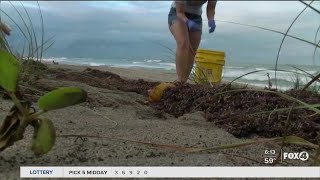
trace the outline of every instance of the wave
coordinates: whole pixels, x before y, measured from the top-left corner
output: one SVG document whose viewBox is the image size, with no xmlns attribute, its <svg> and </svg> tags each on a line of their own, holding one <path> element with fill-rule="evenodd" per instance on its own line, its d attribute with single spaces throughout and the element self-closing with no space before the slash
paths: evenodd
<svg viewBox="0 0 320 180">
<path fill-rule="evenodd" d="M 252 85 L 260 87 L 269 87 L 269 81 L 267 80 L 262 81 L 256 80 L 249 80 L 239 79 L 241 80 L 237 80 L 236 82 L 244 84 Z M 277 80 L 277 85 L 278 89 L 282 90 L 286 90 L 291 89 L 295 87 L 295 83 L 292 81 L 288 81 L 280 79 Z M 271 83 L 273 86 L 271 87 L 275 87 L 275 84 L 274 79 L 271 79 Z M 234 79 L 226 78 L 222 78 L 227 81 L 231 81 Z M 315 84 L 313 85 L 319 86 L 319 84 Z M 302 83 L 299 85 L 303 85 Z"/>
<path fill-rule="evenodd" d="M 106 64 L 102 63 L 86 62 L 82 63 L 83 65 L 96 66 L 106 66 Z"/>
<path fill-rule="evenodd" d="M 265 71 L 269 69 L 263 68 L 255 68 L 256 71 Z"/>
<path fill-rule="evenodd" d="M 132 64 L 145 64 L 145 62 L 139 62 L 133 61 Z"/>
<path fill-rule="evenodd" d="M 253 71 L 248 70 L 244 71 L 245 70 L 227 70 L 223 72 L 223 77 L 225 78 L 234 79 L 239 77 L 242 76 L 244 76 L 239 79 L 251 81 L 268 81 L 269 77 L 268 79 L 267 73 L 269 73 L 269 76 L 272 81 L 275 81 L 275 78 L 274 71 L 270 70 L 268 70 L 261 72 L 257 72 L 250 74 L 246 74 Z M 311 79 L 310 77 L 303 73 L 297 75 L 297 74 L 293 72 L 292 72 L 281 71 L 277 72 L 277 82 L 278 82 L 282 80 L 288 82 L 293 82 L 297 81 L 297 78 L 300 80 L 298 81 L 304 84 L 308 83 Z M 264 69 L 266 68 L 262 68 L 260 69 Z"/>
<path fill-rule="evenodd" d="M 246 67 L 238 66 L 232 66 L 229 65 L 225 66 L 225 68 L 230 69 L 244 69 Z"/>
<path fill-rule="evenodd" d="M 159 63 L 159 65 L 163 65 L 172 67 L 176 67 L 175 63 Z"/>
<path fill-rule="evenodd" d="M 93 63 L 91 62 L 96 63 L 94 62 L 95 60 L 91 58 L 75 58 L 59 57 L 50 57 L 48 58 L 44 58 L 41 60 L 48 62 L 53 62 L 51 61 L 60 62 L 66 63 L 79 64 L 84 64 L 84 62 L 88 64 Z"/>
<path fill-rule="evenodd" d="M 175 63 L 167 62 L 163 60 L 157 59 L 151 59 L 135 60 L 135 61 L 128 59 L 123 60 L 111 59 L 102 59 L 80 58 L 54 57 L 51 57 L 43 59 L 44 61 L 49 62 L 55 61 L 56 62 L 74 65 L 101 66 L 107 66 L 129 68 L 133 67 L 144 68 L 150 68 L 168 70 L 172 71 L 175 70 Z M 237 80 L 237 81 L 255 85 L 266 86 L 269 80 L 268 79 L 267 72 L 272 82 L 275 82 L 274 70 L 270 69 L 265 65 L 249 65 L 245 64 L 243 65 L 225 65 L 223 69 L 223 79 L 228 80 L 233 80 L 247 73 L 255 71 L 261 71 L 259 72 L 253 73 L 245 76 Z M 311 80 L 307 75 L 301 75 L 305 73 L 291 68 L 285 68 L 293 72 L 279 71 L 277 73 L 277 83 L 285 86 L 290 85 L 298 79 L 294 72 L 302 73 L 299 76 L 299 81 L 303 84 L 305 84 Z M 319 73 L 315 67 L 304 67 L 307 73 L 314 74 Z"/>
<path fill-rule="evenodd" d="M 314 74 L 318 74 L 320 72 L 318 71 L 306 71 L 307 73 Z"/>
<path fill-rule="evenodd" d="M 131 63 L 136 64 L 147 64 L 145 63 L 151 64 L 153 63 L 156 64 L 164 61 L 162 60 L 154 60 L 150 59 L 148 60 L 146 59 L 142 61 L 134 61 Z"/>
<path fill-rule="evenodd" d="M 146 62 L 151 63 L 155 62 L 156 63 L 162 62 L 162 60 L 143 60 Z"/>
<path fill-rule="evenodd" d="M 41 60 L 48 62 L 52 62 L 53 61 L 58 62 L 62 62 L 67 60 L 69 58 L 65 57 L 51 57 L 49 58 L 44 58 Z"/>
</svg>

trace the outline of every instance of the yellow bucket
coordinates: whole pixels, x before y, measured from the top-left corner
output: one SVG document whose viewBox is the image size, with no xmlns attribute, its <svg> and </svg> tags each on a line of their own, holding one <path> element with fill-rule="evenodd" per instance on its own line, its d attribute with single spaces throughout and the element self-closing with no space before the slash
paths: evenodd
<svg viewBox="0 0 320 180">
<path fill-rule="evenodd" d="M 208 82 L 215 84 L 219 84 L 221 81 L 222 77 L 222 73 L 223 67 L 225 63 L 225 53 L 221 51 L 215 51 L 202 49 L 198 49 L 196 56 L 196 58 L 195 79 L 196 83 L 202 83 L 210 81 Z"/>
</svg>

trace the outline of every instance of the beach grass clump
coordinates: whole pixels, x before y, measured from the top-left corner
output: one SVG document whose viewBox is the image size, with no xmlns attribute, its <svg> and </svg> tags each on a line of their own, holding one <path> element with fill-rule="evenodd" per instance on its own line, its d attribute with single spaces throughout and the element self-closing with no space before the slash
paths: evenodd
<svg viewBox="0 0 320 180">
<path fill-rule="evenodd" d="M 20 76 L 20 80 L 25 83 L 30 83 L 35 81 L 42 72 L 44 65 L 38 63 L 34 63 L 34 61 L 41 61 L 44 51 L 51 47 L 53 45 L 52 38 L 50 38 L 47 40 L 44 39 L 44 30 L 43 19 L 41 9 L 39 3 L 37 2 L 39 12 L 39 16 L 41 21 L 41 38 L 39 43 L 38 32 L 36 32 L 34 27 L 35 25 L 31 18 L 29 13 L 23 4 L 21 2 L 22 11 L 19 11 L 17 7 L 10 2 L 9 2 L 14 9 L 16 14 L 18 18 L 14 18 L 13 15 L 9 15 L 5 10 L 0 8 L 1 15 L 5 16 L 0 18 L 1 24 L 5 25 L 8 24 L 4 22 L 4 18 L 5 18 L 16 26 L 13 27 L 15 28 L 13 33 L 11 28 L 4 28 L 3 31 L 5 34 L 0 35 L 0 40 L 1 49 L 11 53 L 18 60 L 21 65 Z M 23 39 L 24 45 L 21 50 L 16 47 L 12 47 L 7 40 L 5 36 L 9 36 L 12 34 L 16 35 L 21 34 Z"/>
<path fill-rule="evenodd" d="M 1 77 L 0 81 L 0 85 L 10 97 L 14 104 L 7 116 L 0 126 L 0 151 L 4 150 L 18 141 L 22 139 L 26 128 L 31 125 L 34 129 L 34 135 L 32 141 L 32 149 L 36 156 L 42 155 L 50 151 L 54 145 L 56 136 L 54 125 L 50 119 L 42 116 L 41 115 L 49 111 L 63 108 L 80 103 L 85 102 L 87 98 L 87 93 L 82 89 L 75 87 L 65 87 L 56 89 L 40 97 L 37 103 L 41 111 L 36 111 L 29 101 L 26 101 L 22 98 L 16 96 L 18 89 L 20 65 L 17 59 L 12 55 L 4 50 L 0 50 L 1 61 L 0 62 L 0 73 Z"/>
<path fill-rule="evenodd" d="M 44 52 L 50 48 L 54 44 L 53 40 L 54 36 L 47 38 L 45 38 L 44 20 L 39 2 L 35 2 L 37 3 L 39 15 L 41 32 L 34 31 L 36 30 L 34 20 L 33 18 L 32 20 L 28 11 L 23 4 L 20 2 L 22 9 L 23 10 L 19 10 L 16 6 L 9 2 L 14 9 L 16 14 L 18 18 L 14 17 L 6 12 L 6 11 L 0 8 L 0 13 L 5 16 L 0 18 L 1 24 L 8 24 L 4 22 L 4 18 L 8 21 L 13 24 L 15 29 L 10 29 L 10 33 L 6 33 L 7 28 L 4 32 L 8 36 L 13 33 L 18 36 L 20 34 L 24 45 L 21 49 L 11 46 L 7 40 L 5 36 L 0 36 L 0 46 L 7 51 L 15 55 L 18 60 L 23 61 L 32 60 L 41 61 L 43 57 Z"/>
<path fill-rule="evenodd" d="M 206 85 L 210 85 L 212 87 L 216 84 L 218 83 L 213 83 L 209 80 L 213 78 L 209 76 L 206 72 L 204 68 L 198 66 L 194 66 L 190 74 L 189 79 L 192 82 L 196 84 Z"/>
<path fill-rule="evenodd" d="M 29 86 L 32 86 L 36 80 L 40 79 L 41 75 L 43 75 L 46 70 L 48 70 L 48 68 L 46 65 L 39 61 L 31 60 L 25 60 L 23 61 L 19 61 L 23 63 L 21 63 L 20 80 L 22 84 Z"/>
<path fill-rule="evenodd" d="M 38 79 L 40 74 L 48 68 L 41 62 L 44 50 L 45 51 L 54 44 L 49 42 L 53 39 L 44 40 L 44 34 L 43 19 L 39 3 L 37 2 L 40 14 L 42 34 L 40 44 L 38 41 L 34 26 L 28 12 L 21 2 L 21 4 L 26 15 L 25 17 L 10 1 L 13 8 L 14 8 L 21 19 L 22 25 L 6 13 L 4 10 L 0 9 L 3 14 L 17 26 L 15 26 L 22 34 L 28 45 L 20 51 L 11 47 L 6 38 L 6 36 L 10 36 L 11 29 L 0 19 L 1 36 L 0 37 L 0 54 L 1 58 L 0 65 L 0 87 L 4 94 L 8 96 L 12 100 L 14 104 L 9 113 L 0 126 L 0 152 L 11 146 L 17 141 L 22 140 L 25 129 L 29 126 L 33 126 L 34 132 L 31 148 L 35 155 L 39 156 L 45 154 L 51 150 L 54 145 L 56 136 L 55 128 L 53 122 L 48 118 L 41 116 L 46 112 L 78 104 L 86 101 L 87 97 L 87 93 L 80 88 L 74 87 L 65 87 L 59 88 L 45 94 L 38 99 L 37 104 L 41 111 L 36 111 L 31 102 L 27 100 L 25 100 L 24 95 L 19 89 L 19 85 L 21 82 L 26 82 L 30 84 Z M 28 22 L 31 26 L 27 26 Z"/>
<path fill-rule="evenodd" d="M 13 4 L 14 3 L 9 2 L 14 10 L 14 14 L 10 14 L 0 7 L 0 21 L 1 25 L 0 48 L 8 52 L 17 59 L 20 66 L 19 77 L 19 83 L 29 87 L 31 87 L 34 83 L 48 68 L 42 62 L 44 52 L 50 48 L 54 43 L 53 38 L 55 37 L 53 36 L 47 39 L 45 37 L 44 20 L 42 14 L 41 8 L 38 2 L 36 2 L 38 7 L 39 16 L 40 22 L 40 27 L 41 31 L 35 31 L 36 22 L 35 24 L 36 19 L 31 18 L 30 14 L 21 1 L 20 4 L 20 9 Z M 13 35 L 19 38 L 23 43 L 23 48 L 15 47 L 7 41 L 7 37 Z M 9 27 L 5 21 L 5 20 L 15 26 Z"/>
</svg>

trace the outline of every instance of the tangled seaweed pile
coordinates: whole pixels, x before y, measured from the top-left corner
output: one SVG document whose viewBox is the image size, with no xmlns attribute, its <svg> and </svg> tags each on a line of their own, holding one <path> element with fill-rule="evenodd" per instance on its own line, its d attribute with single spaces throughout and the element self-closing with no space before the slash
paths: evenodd
<svg viewBox="0 0 320 180">
<path fill-rule="evenodd" d="M 189 112 L 196 111 L 203 111 L 207 120 L 226 130 L 237 137 L 247 137 L 253 135 L 258 135 L 264 137 L 274 137 L 283 135 L 289 110 L 281 111 L 276 111 L 282 108 L 287 108 L 291 106 L 293 102 L 274 94 L 263 92 L 253 91 L 241 91 L 214 96 L 220 90 L 216 88 L 207 88 L 196 85 L 186 85 L 184 86 L 179 86 L 174 89 L 169 89 L 160 102 L 154 103 L 151 106 L 158 110 L 175 115 L 177 117 Z M 320 120 L 319 115 L 314 115 L 313 111 L 302 109 L 294 109 L 291 114 L 290 119 L 290 126 L 288 132 L 291 135 L 296 135 L 312 142 L 317 142 L 316 138 L 320 129 Z M 320 100 L 320 95 L 307 91 L 303 92 L 296 90 L 291 90 L 284 93 L 295 98 L 299 94 L 299 99 L 311 104 L 317 104 Z"/>
<path fill-rule="evenodd" d="M 162 98 L 159 102 L 150 103 L 150 106 L 157 110 L 171 114 L 178 117 L 186 113 L 197 111 L 203 111 L 207 120 L 213 122 L 219 127 L 224 129 L 237 137 L 248 137 L 252 135 L 258 135 L 262 137 L 274 137 L 283 135 L 286 122 L 289 110 L 288 109 L 292 105 L 292 102 L 274 94 L 264 92 L 252 91 L 245 91 L 221 94 L 217 96 L 217 93 L 222 91 L 221 86 L 213 88 L 197 85 L 185 84 L 187 85 L 180 85 L 172 89 L 167 90 Z M 54 79 L 79 82 L 85 83 L 91 86 L 96 87 L 110 89 L 116 89 L 129 92 L 135 92 L 147 96 L 148 90 L 160 83 L 158 82 L 149 82 L 141 79 L 137 80 L 132 80 L 124 79 L 113 73 L 88 68 L 82 72 L 66 70 L 67 69 L 48 69 L 43 76 Z M 290 118 L 289 134 L 301 137 L 314 143 L 319 143 L 316 141 L 320 127 L 320 117 L 309 110 L 300 108 L 301 109 L 293 109 Z M 320 95 L 310 91 L 305 91 L 291 90 L 283 93 L 295 97 L 299 94 L 299 99 L 310 104 L 317 104 L 320 100 Z M 231 90 L 226 85 L 224 91 Z M 281 111 L 281 108 L 287 108 Z"/>
<path fill-rule="evenodd" d="M 117 89 L 122 91 L 133 92 L 147 96 L 148 94 L 148 90 L 159 83 L 160 82 L 149 82 L 142 79 L 134 80 L 127 80 L 122 78 L 118 75 L 110 72 L 97 70 L 95 69 L 88 68 L 82 72 L 74 71 L 74 72 L 66 70 L 52 70 L 49 72 L 50 76 L 54 78 L 55 79 L 69 81 L 81 82 L 89 85 L 95 87 L 110 89 Z"/>
</svg>

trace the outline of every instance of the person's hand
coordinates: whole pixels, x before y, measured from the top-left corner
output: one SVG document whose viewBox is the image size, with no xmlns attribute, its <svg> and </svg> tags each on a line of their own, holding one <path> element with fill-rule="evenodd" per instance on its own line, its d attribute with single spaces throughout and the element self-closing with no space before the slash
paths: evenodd
<svg viewBox="0 0 320 180">
<path fill-rule="evenodd" d="M 198 24 L 197 24 L 193 21 L 188 19 L 186 23 L 186 24 L 188 28 L 191 32 L 198 31 L 202 30 L 201 29 Z"/>
<path fill-rule="evenodd" d="M 208 25 L 210 29 L 209 28 L 209 33 L 210 33 L 214 32 L 216 27 L 215 20 L 209 20 L 208 23 Z"/>
<path fill-rule="evenodd" d="M 9 25 L 3 22 L 0 22 L 0 30 L 5 33 L 5 34 L 9 36 L 11 31 L 11 29 Z"/>
</svg>

